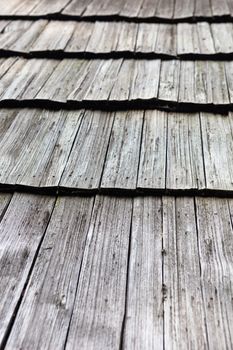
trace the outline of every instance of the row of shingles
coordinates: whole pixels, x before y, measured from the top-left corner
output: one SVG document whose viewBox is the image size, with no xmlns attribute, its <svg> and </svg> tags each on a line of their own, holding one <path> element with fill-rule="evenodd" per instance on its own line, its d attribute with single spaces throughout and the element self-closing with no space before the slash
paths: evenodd
<svg viewBox="0 0 233 350">
<path fill-rule="evenodd" d="M 233 61 L 213 61 L 139 60 L 115 59 L 103 60 L 99 59 L 93 60 L 67 59 L 60 60 L 48 59 L 25 59 L 21 58 L 15 59 L 10 58 L 0 60 L 1 69 L 0 101 L 6 106 L 12 106 L 12 102 L 16 103 L 22 102 L 26 105 L 40 106 L 45 103 L 55 106 L 71 105 L 75 107 L 92 107 L 98 105 L 98 108 L 110 108 L 117 107 L 132 108 L 138 105 L 142 108 L 148 106 L 153 107 L 160 106 L 168 108 L 183 108 L 192 111 L 194 107 L 198 109 L 207 109 L 213 111 L 227 110 L 231 109 L 233 97 Z"/>
<path fill-rule="evenodd" d="M 117 193 L 123 191 L 160 192 L 171 191 L 206 192 L 213 191 L 225 193 L 232 192 L 233 174 L 232 158 L 233 150 L 233 117 L 231 113 L 227 116 L 208 114 L 183 114 L 154 111 L 136 111 L 110 113 L 97 111 L 61 111 L 53 112 L 37 110 L 2 110 L 1 114 L 0 145 L 0 156 L 2 160 L 2 165 L 0 175 L 0 182 L 3 187 L 20 186 L 32 187 L 39 191 L 44 189 L 55 191 L 58 187 L 66 193 L 100 191 Z"/>
<path fill-rule="evenodd" d="M 233 23 L 221 23 L 209 24 L 205 22 L 195 24 L 181 23 L 177 25 L 117 22 L 95 22 L 53 21 L 40 20 L 36 21 L 16 21 L 10 22 L 4 21 L 0 21 L 0 25 L 2 29 L 0 36 L 0 49 L 2 53 L 16 53 L 45 56 L 52 53 L 56 54 L 61 53 L 61 57 L 67 55 L 93 54 L 97 56 L 102 54 L 129 55 L 131 52 L 134 58 L 139 54 L 144 54 L 152 58 L 151 54 L 166 57 L 183 57 L 187 56 L 194 58 L 201 58 L 204 54 L 213 59 L 218 54 L 231 57 L 233 53 Z"/>
<path fill-rule="evenodd" d="M 231 0 L 222 0 L 221 2 L 217 0 L 168 0 L 157 0 L 153 1 L 149 0 L 118 0 L 113 2 L 110 0 L 90 0 L 86 1 L 82 0 L 72 0 L 47 1 L 45 0 L 41 1 L 23 0 L 25 1 L 11 0 L 3 4 L 1 10 L 1 17 L 8 16 L 14 17 L 19 16 L 37 17 L 46 16 L 56 16 L 57 18 L 62 16 L 85 18 L 114 18 L 112 17 L 139 20 L 153 19 L 164 20 L 173 20 L 177 21 L 186 19 L 191 20 L 205 19 L 212 20 L 216 18 L 227 17 L 231 18 L 233 11 L 233 5 Z"/>
<path fill-rule="evenodd" d="M 232 200 L 212 198 L 162 197 L 119 198 L 109 197 L 67 197 L 59 198 L 21 194 L 15 194 L 12 199 L 9 195 L 0 195 L 2 219 L 0 224 L 1 240 L 1 308 L 0 319 L 1 327 L 0 340 L 1 344 L 6 343 L 6 349 L 19 348 L 58 349 L 79 347 L 83 349 L 102 349 L 108 347 L 118 350 L 120 343 L 126 349 L 156 348 L 161 349 L 171 347 L 185 349 L 192 344 L 192 349 L 209 348 L 217 348 L 221 342 L 223 349 L 232 347 L 232 300 L 231 271 L 233 262 L 232 249 Z"/>
</svg>

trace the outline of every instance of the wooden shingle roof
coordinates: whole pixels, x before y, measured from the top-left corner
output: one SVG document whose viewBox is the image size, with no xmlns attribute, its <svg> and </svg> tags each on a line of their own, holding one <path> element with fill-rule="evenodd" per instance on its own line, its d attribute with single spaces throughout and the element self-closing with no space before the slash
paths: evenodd
<svg viewBox="0 0 233 350">
<path fill-rule="evenodd" d="M 76 350 L 108 350 L 233 349 L 233 343 L 233 100 L 233 0 L 227 0 L 39 0 L 0 0 L 0 348 L 8 350 Z"/>
</svg>

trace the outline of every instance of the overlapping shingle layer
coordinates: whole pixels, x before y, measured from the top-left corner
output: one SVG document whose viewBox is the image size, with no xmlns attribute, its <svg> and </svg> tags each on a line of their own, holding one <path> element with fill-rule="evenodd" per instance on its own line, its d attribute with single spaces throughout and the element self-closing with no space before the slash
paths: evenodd
<svg viewBox="0 0 233 350">
<path fill-rule="evenodd" d="M 125 1 L 99 0 L 9 0 L 0 3 L 0 190 L 0 348 L 8 350 L 23 349 L 67 349 L 102 350 L 113 349 L 164 350 L 177 349 L 233 349 L 232 271 L 233 267 L 233 6 L 232 0 L 129 0 Z"/>
</svg>

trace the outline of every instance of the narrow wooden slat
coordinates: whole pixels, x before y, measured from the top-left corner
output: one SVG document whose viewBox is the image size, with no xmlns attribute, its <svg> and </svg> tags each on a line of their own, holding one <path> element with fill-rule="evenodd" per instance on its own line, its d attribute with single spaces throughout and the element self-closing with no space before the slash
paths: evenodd
<svg viewBox="0 0 233 350">
<path fill-rule="evenodd" d="M 196 0 L 195 4 L 195 8 L 194 15 L 196 17 L 200 17 L 204 18 L 205 17 L 211 17 L 212 15 L 211 4 L 210 0 Z"/>
<path fill-rule="evenodd" d="M 94 24 L 89 22 L 77 22 L 76 21 L 74 30 L 72 35 L 65 48 L 66 53 L 67 52 L 85 52 L 88 44 L 93 32 L 94 26 Z"/>
<path fill-rule="evenodd" d="M 143 115 L 143 111 L 130 111 L 128 112 L 120 112 L 116 113 L 113 128 L 110 139 L 109 147 L 104 168 L 101 184 L 101 188 L 110 189 L 116 188 L 124 190 L 131 190 L 136 188 L 137 180 L 137 176 L 139 160 L 140 144 L 142 129 Z"/>
<path fill-rule="evenodd" d="M 202 61 L 198 60 L 196 61 L 195 62 L 195 92 L 194 90 L 196 104 L 197 103 L 204 104 L 204 105 L 213 103 L 212 87 L 208 78 L 208 61 Z"/>
<path fill-rule="evenodd" d="M 194 95 L 195 82 L 194 61 L 181 61 L 180 70 L 179 94 L 179 102 L 191 103 L 195 103 L 195 93 Z"/>
<path fill-rule="evenodd" d="M 0 293 L 1 297 L 0 316 L 0 344 L 2 345 L 6 334 L 8 330 L 16 308 L 25 287 L 33 262 L 49 221 L 55 200 L 53 197 L 38 196 L 26 194 L 15 194 L 12 199 L 0 224 L 1 248 L 0 259 L 1 267 L 0 274 L 1 278 Z"/>
<path fill-rule="evenodd" d="M 201 189 L 205 187 L 205 181 L 202 149 L 200 123 L 198 114 L 191 115 L 183 114 L 174 114 L 168 117 L 167 154 L 167 170 L 166 187 L 169 189 Z"/>
<path fill-rule="evenodd" d="M 23 32 L 30 30 L 31 25 L 31 21 L 15 21 L 9 22 L 9 24 L 5 27 L 3 32 L 0 36 L 0 48 L 4 49 L 5 50 L 10 50 L 13 45 L 18 41 L 21 40 L 21 36 L 25 33 Z"/>
<path fill-rule="evenodd" d="M 85 16 L 96 16 L 100 14 L 101 9 L 104 4 L 104 0 L 92 0 L 88 5 L 86 8 L 85 12 Z"/>
<path fill-rule="evenodd" d="M 85 114 L 74 144 L 66 167 L 61 180 L 60 185 L 63 187 L 67 187 L 79 189 L 97 189 L 99 186 L 105 158 L 106 154 L 113 122 L 114 118 L 114 113 L 96 112 L 87 111 Z"/>
<path fill-rule="evenodd" d="M 155 47 L 155 51 L 156 53 L 165 54 L 169 55 L 176 56 L 177 50 L 176 25 L 164 24 L 159 24 L 159 29 L 158 33 Z"/>
<path fill-rule="evenodd" d="M 64 8 L 62 12 L 63 14 L 68 15 L 77 16 L 81 16 L 85 11 L 88 5 L 92 0 L 83 0 L 75 1 L 77 0 L 73 0 L 67 4 Z"/>
<path fill-rule="evenodd" d="M 139 14 L 138 12 L 138 17 L 143 18 L 150 18 L 154 17 L 156 10 L 158 6 L 159 0 L 144 0 L 140 9 Z"/>
<path fill-rule="evenodd" d="M 200 198 L 196 199 L 197 214 L 199 254 L 201 273 L 201 279 L 205 309 L 206 324 L 208 335 L 209 349 L 216 349 L 220 347 L 224 349 L 232 348 L 233 344 L 233 334 L 232 327 L 233 317 L 232 294 L 233 294 L 232 283 L 233 255 L 232 256 L 233 247 L 232 234 L 233 234 L 231 218 L 229 214 L 232 213 L 232 200 L 230 200 L 230 213 L 229 206 L 226 199 L 210 198 Z"/>
<path fill-rule="evenodd" d="M 201 115 L 202 136 L 203 142 L 203 149 L 205 165 L 206 181 L 208 189 L 221 190 L 233 190 L 233 161 L 232 157 L 233 153 L 233 117 L 231 113 L 227 118 L 226 116 L 203 113 Z"/>
<path fill-rule="evenodd" d="M 208 61 L 208 74 L 207 78 L 210 85 L 212 89 L 212 96 L 213 104 L 220 104 L 224 105 L 229 103 L 229 96 L 227 83 L 225 70 L 225 66 L 223 61 Z"/>
<path fill-rule="evenodd" d="M 60 13 L 70 1 L 71 0 L 50 0 L 49 2 L 46 0 L 41 0 L 38 4 L 30 13 L 30 15 L 36 16 L 52 14 Z"/>
<path fill-rule="evenodd" d="M 123 337 L 123 349 L 163 349 L 163 322 L 162 267 L 162 211 L 161 198 L 144 197 L 134 199 L 132 227 L 130 255 L 129 268 L 127 298 L 126 319 Z"/>
<path fill-rule="evenodd" d="M 115 349 L 119 349 L 121 340 L 121 330 L 124 317 L 128 254 L 129 244 L 130 226 L 132 211 L 132 201 L 128 198 L 115 198 L 102 196 L 96 198 L 93 214 L 85 248 L 81 271 L 78 286 L 74 310 L 72 317 L 66 345 L 67 350 L 73 349 L 76 347 L 89 350 L 94 349 L 98 350 L 108 348 Z"/>
<path fill-rule="evenodd" d="M 146 52 L 150 53 L 151 52 L 155 52 L 155 47 L 159 28 L 159 24 L 147 23 L 139 23 L 138 27 L 138 31 L 135 50 L 137 52 Z"/>
<path fill-rule="evenodd" d="M 17 184 L 29 186 L 57 186 L 59 182 L 67 161 L 73 142 L 75 136 L 80 123 L 82 112 L 54 112 L 35 110 L 23 110 L 16 115 L 10 127 L 9 126 L 1 140 L 1 153 L 3 158 L 2 169 L 0 176 L 1 183 L 6 184 Z"/>
<path fill-rule="evenodd" d="M 107 53 L 114 52 L 116 48 L 119 39 L 119 35 L 121 27 L 121 24 L 117 22 L 96 22 L 93 26 L 93 31 L 87 46 L 86 48 L 86 52 L 95 53 Z M 132 46 L 130 52 L 134 49 Z"/>
<path fill-rule="evenodd" d="M 174 18 L 179 19 L 183 19 L 192 18 L 194 13 L 195 5 L 195 1 L 191 0 L 176 0 L 175 3 L 174 14 Z"/>
<path fill-rule="evenodd" d="M 220 2 L 217 0 L 211 0 L 211 5 L 213 16 L 219 17 L 217 16 L 223 16 L 230 15 L 230 13 L 228 5 L 227 0 L 221 0 L 221 2 Z"/>
<path fill-rule="evenodd" d="M 224 62 L 226 77 L 228 90 L 230 102 L 232 103 L 233 101 L 233 61 L 228 61 L 230 62 Z"/>
<path fill-rule="evenodd" d="M 0 196 L 0 223 L 1 221 L 4 216 L 6 210 L 9 205 L 13 195 L 8 193 L 1 193 Z"/>
<path fill-rule="evenodd" d="M 75 298 L 75 294 L 80 270 L 87 232 L 90 220 L 93 202 L 93 198 L 79 197 L 63 197 L 58 199 L 41 247 L 37 259 L 15 322 L 7 344 L 7 348 L 40 349 L 49 349 L 53 348 L 60 349 L 64 348 Z"/>
<path fill-rule="evenodd" d="M 124 51 L 134 51 L 135 49 L 137 36 L 138 28 L 138 24 L 134 23 L 121 22 L 120 27 L 120 29 L 117 44 L 115 50 L 115 51 L 119 52 Z"/>
<path fill-rule="evenodd" d="M 216 51 L 214 45 L 211 29 L 210 25 L 208 23 L 204 22 L 196 23 L 199 40 L 200 53 L 205 54 L 214 54 Z"/>
<path fill-rule="evenodd" d="M 174 9 L 174 4 L 175 6 L 174 0 L 159 0 L 156 11 L 155 12 L 155 16 L 159 18 L 169 18 L 169 19 L 173 17 Z"/>
<path fill-rule="evenodd" d="M 114 84 L 111 92 L 109 96 L 109 100 L 113 100 L 117 101 L 118 100 L 128 100 L 130 89 L 130 85 L 132 80 L 132 76 L 134 72 L 134 70 L 135 60 L 124 60 L 121 66 L 116 80 Z"/>
<path fill-rule="evenodd" d="M 164 277 L 163 281 L 164 301 L 164 349 L 204 349 L 208 348 L 208 340 L 205 325 L 205 306 L 203 300 L 200 279 L 201 270 L 200 272 L 197 239 L 197 232 L 195 220 L 194 202 L 193 198 L 181 197 L 176 198 L 172 197 L 163 197 L 163 208 L 163 270 Z"/>
<path fill-rule="evenodd" d="M 100 62 L 99 68 L 94 80 L 91 83 L 83 99 L 86 101 L 93 101 L 108 100 L 112 90 L 114 84 L 116 80 L 123 61 L 122 59 L 113 59 L 111 60 L 104 60 Z"/>
<path fill-rule="evenodd" d="M 233 29 L 232 23 L 214 23 L 210 25 L 213 33 L 214 43 L 215 48 L 217 53 L 232 53 L 233 51 L 233 37 L 232 33 Z"/>
<path fill-rule="evenodd" d="M 62 22 L 62 26 L 59 22 L 55 21 L 50 21 L 46 27 L 44 29 L 38 38 L 34 43 L 30 49 L 30 52 L 51 51 L 55 51 L 64 50 L 74 31 L 75 26 L 75 22 L 69 21 Z"/>
<path fill-rule="evenodd" d="M 132 79 L 130 85 L 129 100 L 144 99 L 152 99 L 157 97 L 159 81 L 161 60 L 135 60 L 132 75 Z M 120 81 L 118 77 L 119 85 Z"/>
<path fill-rule="evenodd" d="M 158 189 L 164 189 L 165 187 L 166 156 L 167 138 L 167 113 L 158 111 L 145 111 L 143 130 L 142 143 L 140 155 L 140 161 L 137 187 L 141 188 Z"/>
<path fill-rule="evenodd" d="M 200 52 L 198 35 L 197 30 L 197 26 L 196 24 L 184 23 L 178 23 L 177 26 L 177 54 L 180 55 L 184 55 L 193 54 L 191 53 L 199 54 Z"/>
<path fill-rule="evenodd" d="M 180 70 L 180 61 L 176 60 L 167 60 L 161 62 L 161 66 L 160 77 L 159 86 L 158 99 L 165 101 L 172 101 L 176 102 L 178 99 L 179 88 Z"/>
<path fill-rule="evenodd" d="M 123 2 L 123 6 L 120 12 L 121 17 L 122 16 L 129 17 L 137 17 L 138 14 L 143 3 L 143 0 L 126 0 Z"/>
</svg>

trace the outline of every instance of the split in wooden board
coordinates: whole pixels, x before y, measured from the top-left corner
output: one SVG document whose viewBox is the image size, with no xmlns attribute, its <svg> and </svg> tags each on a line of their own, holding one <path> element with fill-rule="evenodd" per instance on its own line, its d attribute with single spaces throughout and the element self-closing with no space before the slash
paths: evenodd
<svg viewBox="0 0 233 350">
<path fill-rule="evenodd" d="M 39 192 L 45 190 L 54 192 L 58 189 L 64 192 L 94 192 L 101 191 L 119 193 L 126 191 L 157 192 L 181 192 L 185 190 L 191 194 L 200 191 L 204 193 L 217 192 L 225 194 L 233 192 L 233 114 L 223 115 L 204 113 L 199 114 L 177 113 L 169 113 L 156 110 L 147 110 L 107 112 L 85 110 L 73 111 L 52 111 L 36 109 L 2 109 L 0 113 L 0 156 L 1 160 L 0 183 L 4 188 L 13 187 L 27 187 Z"/>
<path fill-rule="evenodd" d="M 81 59 L 65 59 L 61 60 L 51 59 L 28 59 L 11 57 L 7 59 L 0 59 L 0 101 L 2 105 L 12 107 L 12 104 L 22 103 L 26 106 L 35 106 L 40 107 L 46 104 L 58 107 L 68 105 L 76 108 L 91 107 L 112 109 L 118 107 L 128 109 L 136 108 L 159 107 L 191 111 L 196 110 L 206 110 L 215 112 L 231 110 L 233 101 L 233 61 L 215 61 L 163 60 L 155 59 L 149 60 L 111 59 L 106 60 L 96 59 L 87 60 Z"/>
<path fill-rule="evenodd" d="M 191 197 L 139 197 L 133 198 L 100 196 L 94 197 L 54 197 L 17 193 L 13 195 L 0 194 L 0 234 L 1 240 L 0 261 L 1 265 L 0 306 L 0 345 L 5 344 L 5 349 L 65 349 L 81 348 L 86 349 L 119 349 L 120 344 L 123 349 L 154 349 L 187 349 L 192 343 L 192 349 L 217 348 L 220 343 L 223 350 L 233 346 L 232 321 L 232 271 L 233 265 L 232 226 L 233 204 L 232 199 Z"/>
<path fill-rule="evenodd" d="M 233 52 L 233 23 L 214 23 L 210 24 L 206 22 L 170 24 L 156 23 L 104 22 L 96 21 L 97 22 L 54 21 L 56 20 L 49 21 L 44 19 L 35 21 L 23 20 L 10 21 L 4 20 L 0 20 L 0 45 L 1 55 L 12 53 L 32 56 L 49 57 L 54 53 L 54 56 L 67 57 L 91 57 L 130 57 L 135 58 L 139 57 L 152 58 L 158 57 L 169 58 L 183 58 L 188 57 L 191 59 L 205 57 L 209 59 L 218 59 L 221 57 L 232 58 Z"/>
<path fill-rule="evenodd" d="M 33 1 L 29 0 L 19 1 L 21 0 L 9 0 L 1 4 L 1 17 L 11 16 L 12 18 L 25 16 L 35 18 L 35 17 L 70 18 L 106 18 L 113 19 L 113 18 L 139 21 L 154 20 L 162 20 L 174 22 L 183 20 L 196 21 L 201 20 L 204 18 L 210 21 L 216 20 L 220 18 L 227 19 L 231 19 L 233 14 L 233 4 L 232 0 L 175 0 L 125 0 L 127 1 L 119 0 L 114 1 L 108 0 L 61 0 L 57 1 L 37 0 Z"/>
</svg>

